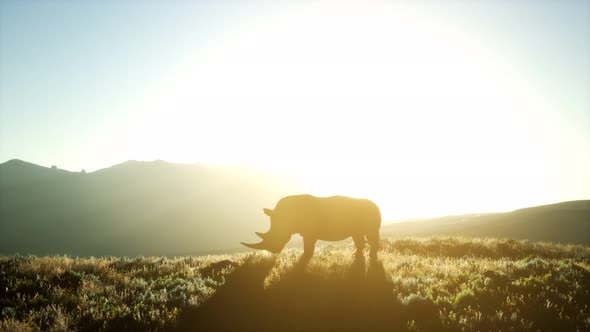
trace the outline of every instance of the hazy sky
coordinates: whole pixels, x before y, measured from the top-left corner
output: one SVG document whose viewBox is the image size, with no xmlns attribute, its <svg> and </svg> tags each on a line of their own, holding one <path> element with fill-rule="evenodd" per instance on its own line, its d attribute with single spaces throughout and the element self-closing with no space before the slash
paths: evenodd
<svg viewBox="0 0 590 332">
<path fill-rule="evenodd" d="M 91 171 L 131 159 L 214 164 L 237 163 L 289 172 L 310 182 L 309 193 L 373 197 L 387 217 L 405 217 L 481 211 L 507 210 L 524 206 L 590 197 L 590 1 L 361 1 L 357 2 L 299 1 L 128 1 L 0 1 L 0 162 L 17 158 L 48 166 Z"/>
</svg>

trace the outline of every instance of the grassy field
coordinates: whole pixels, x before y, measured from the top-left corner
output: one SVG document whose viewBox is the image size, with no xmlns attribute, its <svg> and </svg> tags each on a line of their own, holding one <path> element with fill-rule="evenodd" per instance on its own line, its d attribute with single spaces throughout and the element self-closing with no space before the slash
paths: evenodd
<svg viewBox="0 0 590 332">
<path fill-rule="evenodd" d="M 199 257 L 157 258 L 93 258 L 0 256 L 0 330 L 78 330 L 85 331 L 108 330 L 185 330 L 189 331 L 228 330 L 262 331 L 266 330 L 393 331 L 590 331 L 590 247 L 494 239 L 437 238 L 384 239 L 378 260 L 354 260 L 352 246 L 347 244 L 319 246 L 313 259 L 308 264 L 297 260 L 302 250 L 288 249 L 279 255 L 256 253 Z"/>
</svg>

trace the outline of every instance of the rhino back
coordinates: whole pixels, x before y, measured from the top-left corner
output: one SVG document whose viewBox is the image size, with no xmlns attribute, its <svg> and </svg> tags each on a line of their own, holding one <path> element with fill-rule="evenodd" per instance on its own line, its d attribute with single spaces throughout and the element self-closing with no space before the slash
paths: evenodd
<svg viewBox="0 0 590 332">
<path fill-rule="evenodd" d="M 355 234 L 366 234 L 370 232 L 378 231 L 381 223 L 380 213 L 378 208 L 372 201 L 365 199 L 358 199 L 342 196 L 320 197 L 316 197 L 309 195 L 301 195 L 299 196 L 293 196 L 285 206 L 291 208 L 296 216 L 296 231 L 304 236 L 309 235 L 314 236 L 321 240 L 340 240 Z"/>
</svg>

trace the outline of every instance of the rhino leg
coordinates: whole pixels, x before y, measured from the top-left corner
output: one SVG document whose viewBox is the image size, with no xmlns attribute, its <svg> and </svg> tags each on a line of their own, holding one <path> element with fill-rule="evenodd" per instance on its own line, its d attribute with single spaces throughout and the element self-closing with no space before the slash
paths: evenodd
<svg viewBox="0 0 590 332">
<path fill-rule="evenodd" d="M 304 242 L 304 252 L 303 256 L 308 258 L 312 257 L 315 249 L 316 239 L 305 238 L 305 236 L 303 240 Z"/>
<path fill-rule="evenodd" d="M 367 239 L 370 245 L 370 257 L 375 258 L 377 257 L 377 252 L 379 249 L 379 239 L 380 241 L 379 231 L 377 230 L 378 231 L 368 233 L 367 235 Z"/>
<path fill-rule="evenodd" d="M 363 251 L 365 247 L 365 239 L 364 235 L 353 235 L 352 237 L 355 245 L 357 249 L 355 253 L 356 256 L 361 256 L 363 255 Z"/>
</svg>

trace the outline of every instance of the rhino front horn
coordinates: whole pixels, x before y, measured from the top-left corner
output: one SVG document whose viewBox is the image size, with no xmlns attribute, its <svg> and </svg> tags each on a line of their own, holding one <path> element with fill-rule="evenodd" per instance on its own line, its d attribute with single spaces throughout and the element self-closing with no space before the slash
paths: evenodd
<svg viewBox="0 0 590 332">
<path fill-rule="evenodd" d="M 266 238 L 268 234 L 269 233 L 255 232 L 256 235 L 262 239 L 266 239 Z"/>
<path fill-rule="evenodd" d="M 249 248 L 260 250 L 265 250 L 267 249 L 263 242 L 253 244 L 241 242 L 241 244 Z"/>
</svg>

